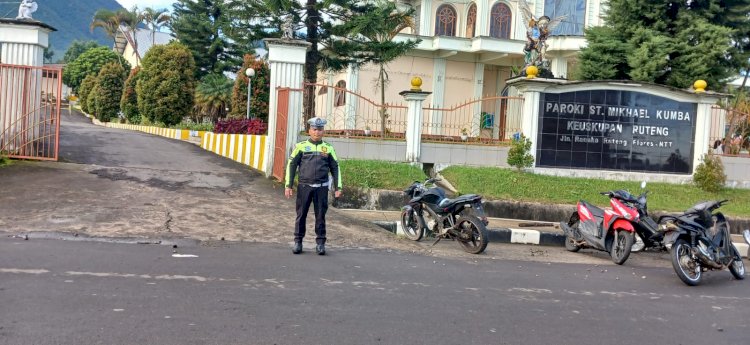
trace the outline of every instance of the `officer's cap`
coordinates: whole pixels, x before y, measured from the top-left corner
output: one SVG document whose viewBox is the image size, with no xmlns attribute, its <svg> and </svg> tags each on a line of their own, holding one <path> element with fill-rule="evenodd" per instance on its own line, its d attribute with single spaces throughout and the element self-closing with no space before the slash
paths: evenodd
<svg viewBox="0 0 750 345">
<path fill-rule="evenodd" d="M 319 117 L 314 117 L 310 119 L 309 118 L 308 123 L 311 127 L 320 128 L 322 129 L 326 124 L 328 122 L 324 119 Z"/>
</svg>

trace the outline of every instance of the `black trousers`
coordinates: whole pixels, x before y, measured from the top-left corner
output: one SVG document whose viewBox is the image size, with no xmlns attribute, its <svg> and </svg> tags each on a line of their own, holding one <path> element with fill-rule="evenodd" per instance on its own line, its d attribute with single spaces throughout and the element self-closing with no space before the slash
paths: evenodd
<svg viewBox="0 0 750 345">
<path fill-rule="evenodd" d="M 294 237 L 294 242 L 301 242 L 305 235 L 306 231 L 306 221 L 311 202 L 314 206 L 316 242 L 318 244 L 325 244 L 326 240 L 326 232 L 325 217 L 328 207 L 328 186 L 318 187 L 312 187 L 300 184 L 297 189 L 296 206 L 296 219 Z"/>
</svg>

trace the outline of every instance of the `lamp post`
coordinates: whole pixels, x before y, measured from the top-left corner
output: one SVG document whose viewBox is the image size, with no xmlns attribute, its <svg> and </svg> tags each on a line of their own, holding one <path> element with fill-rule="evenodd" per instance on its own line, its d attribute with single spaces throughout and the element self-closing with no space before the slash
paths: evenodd
<svg viewBox="0 0 750 345">
<path fill-rule="evenodd" d="M 250 109 L 251 89 L 251 80 L 254 75 L 255 75 L 255 70 L 252 68 L 246 68 L 245 73 L 248 78 L 248 85 L 247 90 L 248 88 L 247 97 L 247 113 L 246 118 L 249 119 L 250 117 Z"/>
</svg>

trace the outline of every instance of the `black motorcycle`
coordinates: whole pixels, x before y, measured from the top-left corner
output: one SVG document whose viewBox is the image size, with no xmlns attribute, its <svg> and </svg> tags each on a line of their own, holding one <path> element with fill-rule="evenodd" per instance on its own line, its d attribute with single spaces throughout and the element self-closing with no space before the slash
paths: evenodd
<svg viewBox="0 0 750 345">
<path fill-rule="evenodd" d="M 694 286 L 700 283 L 703 272 L 709 270 L 720 270 L 728 267 L 733 276 L 740 281 L 745 278 L 745 270 L 741 255 L 731 241 L 728 221 L 721 212 L 713 212 L 729 200 L 721 201 L 707 201 L 698 203 L 683 214 L 678 216 L 662 216 L 659 221 L 660 228 L 664 233 L 664 244 L 670 248 L 670 254 L 673 267 L 679 278 L 687 285 Z"/>
<path fill-rule="evenodd" d="M 417 242 L 423 237 L 425 230 L 431 231 L 437 237 L 433 245 L 445 238 L 458 241 L 466 252 L 477 254 L 482 253 L 488 245 L 488 238 L 486 226 L 488 222 L 481 201 L 481 196 L 473 194 L 463 195 L 453 199 L 446 198 L 445 192 L 434 184 L 438 179 L 428 179 L 423 183 L 416 181 L 403 191 L 410 199 L 402 209 L 401 220 L 401 226 L 406 237 Z"/>
<path fill-rule="evenodd" d="M 658 250 L 662 250 L 666 249 L 663 244 L 663 232 L 659 231 L 657 222 L 649 216 L 648 212 L 647 201 L 648 190 L 645 190 L 646 184 L 645 181 L 640 184 L 643 192 L 637 197 L 624 190 L 619 190 L 612 192 L 608 195 L 611 198 L 615 198 L 624 204 L 637 210 L 639 216 L 636 221 L 631 222 L 635 230 L 636 235 L 635 242 L 632 248 L 632 252 L 637 252 L 646 248 L 650 248 Z"/>
</svg>

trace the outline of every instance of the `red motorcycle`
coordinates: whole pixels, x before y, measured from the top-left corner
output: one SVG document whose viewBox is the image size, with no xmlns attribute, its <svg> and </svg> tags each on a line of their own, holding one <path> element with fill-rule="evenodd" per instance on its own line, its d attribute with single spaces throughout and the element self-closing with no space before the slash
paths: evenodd
<svg viewBox="0 0 750 345">
<path fill-rule="evenodd" d="M 637 209 L 621 201 L 626 197 L 618 193 L 628 193 L 624 191 L 611 191 L 599 193 L 610 197 L 611 208 L 602 209 L 581 200 L 577 203 L 577 211 L 572 214 L 568 222 L 561 222 L 560 224 L 566 236 L 565 246 L 568 251 L 576 252 L 583 248 L 592 248 L 609 252 L 614 263 L 621 265 L 629 258 L 634 241 L 635 230 L 633 223 L 639 223 L 639 213 Z"/>
</svg>

